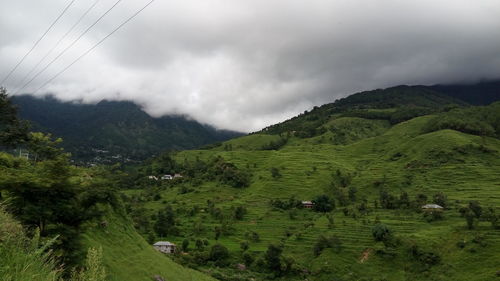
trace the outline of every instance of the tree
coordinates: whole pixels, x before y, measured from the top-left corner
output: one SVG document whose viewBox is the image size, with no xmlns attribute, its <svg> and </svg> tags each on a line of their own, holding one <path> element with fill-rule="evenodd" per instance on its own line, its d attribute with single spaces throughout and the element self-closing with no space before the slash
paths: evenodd
<svg viewBox="0 0 500 281">
<path fill-rule="evenodd" d="M 158 236 L 163 237 L 165 237 L 169 235 L 176 235 L 177 231 L 175 219 L 175 213 L 173 209 L 170 205 L 167 205 L 163 210 L 159 210 L 157 214 L 157 219 L 154 225 L 154 229 Z"/>
<path fill-rule="evenodd" d="M 246 252 L 245 252 L 242 257 L 243 257 L 244 264 L 247 266 L 249 266 L 253 263 L 254 259 L 252 255 L 250 253 Z"/>
<path fill-rule="evenodd" d="M 465 217 L 468 229 L 474 229 L 474 220 L 475 216 L 473 212 L 468 208 L 467 208 L 464 214 L 464 218 Z"/>
<path fill-rule="evenodd" d="M 165 152 L 156 158 L 155 158 L 151 165 L 152 169 L 152 173 L 157 175 L 160 174 L 171 174 L 176 170 L 178 166 L 174 159 L 170 156 L 170 152 Z"/>
<path fill-rule="evenodd" d="M 187 238 L 183 240 L 182 245 L 182 250 L 185 252 L 187 252 L 189 247 L 189 241 Z"/>
<path fill-rule="evenodd" d="M 381 223 L 377 223 L 372 229 L 372 235 L 375 241 L 379 241 L 384 242 L 389 241 L 392 237 L 392 232 L 387 225 Z"/>
<path fill-rule="evenodd" d="M 202 240 L 201 239 L 197 239 L 195 243 L 195 246 L 198 251 L 203 251 L 205 245 L 204 244 Z"/>
<path fill-rule="evenodd" d="M 355 202 L 356 201 L 356 197 L 357 189 L 354 187 L 350 186 L 348 190 L 348 195 L 351 202 Z"/>
<path fill-rule="evenodd" d="M 427 202 L 427 196 L 424 194 L 417 194 L 415 198 L 415 202 L 417 203 L 417 207 L 420 208 L 420 206 L 425 205 Z"/>
<path fill-rule="evenodd" d="M 28 149 L 34 156 L 34 160 L 37 161 L 49 160 L 54 159 L 60 155 L 64 153 L 63 149 L 58 147 L 63 140 L 60 138 L 53 140 L 51 134 L 46 134 L 39 132 L 31 132 L 28 136 L 28 140 L 27 145 Z"/>
<path fill-rule="evenodd" d="M 216 244 L 211 247 L 209 255 L 209 260 L 213 261 L 220 265 L 224 264 L 226 259 L 229 257 L 229 253 L 228 249 L 224 246 L 220 244 Z"/>
<path fill-rule="evenodd" d="M 243 241 L 240 243 L 240 247 L 242 250 L 244 252 L 249 249 L 249 245 L 248 241 Z"/>
<path fill-rule="evenodd" d="M 438 192 L 440 193 L 435 194 L 433 198 L 433 203 L 437 204 L 445 208 L 447 207 L 447 196 L 442 192 Z"/>
<path fill-rule="evenodd" d="M 241 206 L 239 206 L 235 208 L 234 214 L 234 218 L 237 220 L 242 220 L 247 211 L 245 207 Z"/>
<path fill-rule="evenodd" d="M 477 201 L 470 201 L 469 204 L 468 208 L 474 213 L 475 217 L 479 219 L 481 217 L 482 213 L 482 207 L 481 207 L 479 202 Z"/>
<path fill-rule="evenodd" d="M 313 209 L 317 212 L 330 212 L 334 207 L 334 202 L 326 195 L 319 195 L 313 200 L 312 201 L 314 204 Z"/>
<path fill-rule="evenodd" d="M 402 208 L 409 208 L 410 206 L 410 200 L 407 192 L 406 191 L 402 191 L 399 197 L 399 207 Z"/>
<path fill-rule="evenodd" d="M 495 208 L 491 207 L 490 207 L 486 209 L 483 215 L 486 219 L 490 222 L 493 229 L 498 229 L 500 225 L 499 224 L 499 218 L 495 211 Z"/>
<path fill-rule="evenodd" d="M 271 169 L 270 167 L 271 176 L 276 179 L 281 177 L 282 176 L 278 168 L 274 167 L 272 167 Z"/>
<path fill-rule="evenodd" d="M 67 264 L 72 265 L 79 262 L 83 257 L 82 247 L 80 243 L 82 229 L 85 222 L 101 215 L 99 203 L 108 203 L 108 200 L 114 201 L 111 189 L 99 187 L 100 183 L 105 182 L 102 178 L 92 181 L 79 183 L 72 180 L 77 170 L 69 165 L 66 155 L 60 155 L 53 159 L 35 163 L 25 163 L 26 167 L 17 165 L 12 167 L 6 166 L 2 167 L 3 174 L 0 178 L 0 186 L 9 193 L 9 210 L 19 220 L 30 229 L 38 228 L 42 237 L 52 237 L 59 234 L 56 250 L 62 257 L 62 261 Z"/>
<path fill-rule="evenodd" d="M 275 244 L 270 244 L 264 256 L 265 261 L 267 266 L 271 271 L 280 272 L 281 270 L 281 257 L 282 251 L 283 251 L 281 246 L 273 245 Z"/>
<path fill-rule="evenodd" d="M 217 241 L 219 238 L 222 232 L 222 231 L 221 227 L 217 226 L 215 226 L 214 231 L 215 231 L 215 235 L 214 239 Z"/>
<path fill-rule="evenodd" d="M 29 127 L 27 122 L 19 120 L 17 116 L 17 109 L 12 103 L 8 96 L 5 88 L 0 87 L 0 146 L 10 147 L 14 147 L 27 141 L 28 137 L 28 129 Z"/>
<path fill-rule="evenodd" d="M 397 201 L 395 196 L 384 190 L 383 189 L 380 193 L 380 202 L 383 208 L 388 209 L 395 209 L 397 205 Z"/>
<path fill-rule="evenodd" d="M 339 238 L 335 236 L 327 237 L 323 235 L 320 235 L 317 240 L 313 248 L 313 252 L 315 256 L 319 256 L 325 248 L 333 248 L 335 252 L 340 252 L 342 246 L 342 242 Z"/>
</svg>

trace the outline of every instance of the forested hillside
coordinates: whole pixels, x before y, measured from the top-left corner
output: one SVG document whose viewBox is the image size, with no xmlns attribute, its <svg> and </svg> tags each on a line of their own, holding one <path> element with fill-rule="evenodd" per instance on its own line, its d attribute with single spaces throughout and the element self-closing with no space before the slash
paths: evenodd
<svg viewBox="0 0 500 281">
<path fill-rule="evenodd" d="M 491 280 L 497 279 L 500 247 L 499 215 L 500 207 L 500 102 L 485 106 L 471 106 L 465 102 L 428 89 L 402 86 L 357 94 L 311 111 L 256 133 L 201 150 L 193 150 L 163 155 L 146 162 L 136 170 L 134 188 L 124 191 L 127 208 L 138 230 L 146 237 L 175 242 L 182 246 L 183 254 L 176 256 L 177 262 L 204 271 L 221 280 Z M 182 173 L 182 179 L 155 181 L 147 176 Z M 302 201 L 312 201 L 313 209 L 306 208 Z"/>
<path fill-rule="evenodd" d="M 60 146 L 61 140 L 39 132 L 30 132 L 24 122 L 18 119 L 16 111 L 3 89 L 0 89 L 0 190 L 0 281 L 102 281 L 109 280 L 132 281 L 169 280 L 215 280 L 197 271 L 182 267 L 158 252 L 137 233 L 126 213 L 118 191 L 123 188 L 123 178 L 121 173 L 112 167 L 81 168 L 72 165 L 68 155 Z M 11 155 L 5 152 L 15 148 L 21 148 L 29 153 L 30 157 L 20 154 Z"/>
<path fill-rule="evenodd" d="M 95 105 L 61 102 L 49 97 L 40 99 L 29 96 L 17 96 L 12 98 L 14 104 L 18 106 L 20 117 L 31 122 L 34 130 L 43 131 L 64 139 L 63 147 L 72 154 L 73 159 L 86 162 L 103 163 L 111 163 L 145 159 L 166 150 L 178 150 L 189 149 L 229 139 L 241 135 L 236 132 L 218 130 L 207 125 L 203 125 L 184 116 L 166 116 L 159 118 L 153 118 L 146 113 L 137 105 L 131 102 L 124 102 L 102 101 Z"/>
</svg>

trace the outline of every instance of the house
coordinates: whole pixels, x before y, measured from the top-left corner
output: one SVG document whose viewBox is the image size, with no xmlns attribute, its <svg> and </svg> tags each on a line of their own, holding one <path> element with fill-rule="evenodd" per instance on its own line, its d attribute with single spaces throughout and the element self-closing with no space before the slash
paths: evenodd
<svg viewBox="0 0 500 281">
<path fill-rule="evenodd" d="M 303 208 L 310 209 L 312 209 L 314 205 L 315 204 L 311 201 L 302 201 L 301 203 Z"/>
<path fill-rule="evenodd" d="M 171 180 L 174 178 L 172 176 L 167 174 L 168 175 L 164 175 L 160 178 L 163 180 Z"/>
<path fill-rule="evenodd" d="M 181 178 L 184 177 L 180 174 L 174 174 L 173 178 L 175 179 L 177 178 Z"/>
<path fill-rule="evenodd" d="M 159 179 L 155 176 L 150 175 L 149 177 L 148 175 L 148 179 L 157 181 Z"/>
<path fill-rule="evenodd" d="M 174 253 L 176 249 L 176 245 L 170 242 L 166 241 L 160 241 L 153 244 L 153 247 L 160 252 L 169 254 Z"/>
<path fill-rule="evenodd" d="M 442 211 L 444 208 L 442 206 L 435 204 L 427 204 L 420 207 L 425 211 Z"/>
</svg>

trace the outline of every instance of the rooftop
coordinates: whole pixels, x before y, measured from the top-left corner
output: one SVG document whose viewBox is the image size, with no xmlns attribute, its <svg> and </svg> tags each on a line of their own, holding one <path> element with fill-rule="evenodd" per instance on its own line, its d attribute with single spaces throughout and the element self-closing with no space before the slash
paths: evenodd
<svg viewBox="0 0 500 281">
<path fill-rule="evenodd" d="M 425 209 L 443 209 L 443 207 L 439 205 L 435 204 L 425 204 L 427 205 L 423 205 L 422 208 Z"/>
<path fill-rule="evenodd" d="M 167 241 L 159 241 L 154 244 L 152 245 L 157 246 L 174 246 L 176 245 L 172 243 Z"/>
</svg>

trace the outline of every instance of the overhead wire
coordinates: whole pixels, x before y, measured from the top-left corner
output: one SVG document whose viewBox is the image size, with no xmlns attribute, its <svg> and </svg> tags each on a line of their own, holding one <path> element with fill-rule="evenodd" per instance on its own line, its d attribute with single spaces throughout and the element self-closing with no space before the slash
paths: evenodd
<svg viewBox="0 0 500 281">
<path fill-rule="evenodd" d="M 60 44 L 76 27 L 98 3 L 101 0 L 96 0 L 79 18 L 67 31 L 52 47 L 30 70 L 21 80 L 18 85 L 23 85 L 23 84 L 26 80 L 38 67 Z M 15 92 L 16 94 L 20 91 L 19 90 Z"/>
<path fill-rule="evenodd" d="M 3 85 L 6 80 L 11 76 L 24 61 L 31 53 L 43 39 L 53 27 L 66 12 L 72 5 L 76 0 L 72 0 L 52 23 L 42 35 L 35 43 L 31 48 L 11 70 L 3 79 L 0 83 L 0 85 Z"/>
<path fill-rule="evenodd" d="M 33 92 L 33 94 L 34 94 L 43 88 L 50 83 L 59 76 L 66 71 L 72 66 L 92 51 L 120 29 L 138 15 L 156 0 L 151 0 L 145 5 L 140 9 L 128 18 L 108 34 L 86 51 L 74 60 L 68 65 L 55 75 L 48 80 Z"/>
<path fill-rule="evenodd" d="M 44 72 L 56 61 L 62 56 L 72 47 L 87 33 L 98 23 L 122 1 L 123 0 L 117 0 L 114 4 L 85 30 L 74 40 L 64 49 L 46 65 L 39 71 L 27 82 L 19 89 L 17 90 L 15 94 L 19 93 L 21 91 L 27 87 L 33 81 Z"/>
</svg>

